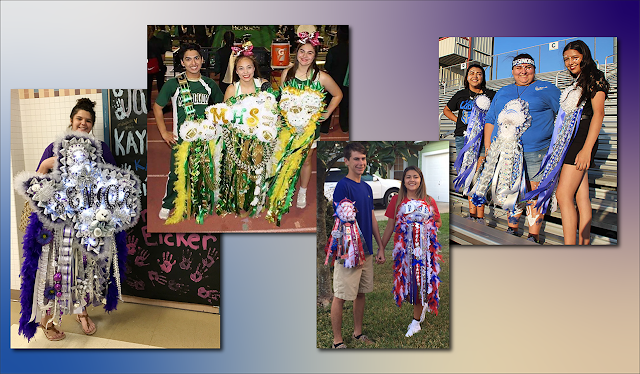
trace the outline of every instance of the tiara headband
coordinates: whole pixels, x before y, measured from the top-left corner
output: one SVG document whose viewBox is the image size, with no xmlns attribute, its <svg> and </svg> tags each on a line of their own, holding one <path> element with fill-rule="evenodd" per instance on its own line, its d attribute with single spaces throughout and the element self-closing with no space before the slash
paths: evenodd
<svg viewBox="0 0 640 374">
<path fill-rule="evenodd" d="M 313 46 L 317 46 L 321 44 L 320 43 L 318 39 L 319 34 L 316 30 L 316 32 L 309 33 L 305 31 L 305 32 L 298 33 L 299 38 L 298 42 L 301 44 L 311 43 Z"/>
<path fill-rule="evenodd" d="M 241 54 L 245 56 L 253 56 L 253 51 L 252 53 L 253 46 L 251 41 L 247 41 L 241 46 L 243 47 L 231 47 L 234 57 L 238 57 Z"/>
<path fill-rule="evenodd" d="M 529 58 L 519 58 L 521 59 L 514 60 L 512 63 L 512 67 L 514 67 L 521 64 L 530 64 L 535 67 L 535 63 L 533 59 Z"/>
</svg>

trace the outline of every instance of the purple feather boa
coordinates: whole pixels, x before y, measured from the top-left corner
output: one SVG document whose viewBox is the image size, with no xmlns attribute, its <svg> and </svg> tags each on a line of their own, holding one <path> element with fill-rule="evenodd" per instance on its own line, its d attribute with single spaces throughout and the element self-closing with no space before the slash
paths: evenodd
<svg viewBox="0 0 640 374">
<path fill-rule="evenodd" d="M 120 269 L 120 274 L 121 282 L 125 280 L 125 271 L 128 252 L 126 245 L 126 239 L 127 235 L 126 231 L 120 231 L 115 236 L 119 269 Z M 112 271 L 111 273 L 107 290 L 105 311 L 110 312 L 117 309 L 119 297 L 116 281 Z"/>
<path fill-rule="evenodd" d="M 38 218 L 36 213 L 32 213 L 23 240 L 23 255 L 24 259 L 21 270 L 21 278 L 22 278 L 20 299 L 21 307 L 21 315 L 19 319 L 19 333 L 26 337 L 29 342 L 35 335 L 39 323 L 30 321 L 32 313 L 36 271 L 37 273 L 39 259 L 42 252 L 42 247 L 37 240 L 38 234 L 43 225 Z M 124 281 L 127 256 L 126 239 L 126 231 L 121 231 L 115 235 L 117 251 L 118 262 L 120 269 L 121 281 Z M 116 309 L 119 297 L 115 279 L 112 272 L 107 293 L 107 302 L 104 308 L 108 313 Z"/>
<path fill-rule="evenodd" d="M 29 340 L 35 335 L 39 323 L 34 322 L 30 322 L 32 311 L 35 282 L 36 272 L 37 272 L 39 259 L 42 251 L 42 247 L 37 240 L 38 233 L 43 225 L 39 220 L 36 213 L 32 213 L 30 217 L 30 221 L 26 228 L 26 231 L 23 240 L 23 255 L 24 259 L 21 270 L 21 277 L 22 279 L 20 301 L 21 305 L 21 315 L 19 321 L 19 332 Z"/>
</svg>

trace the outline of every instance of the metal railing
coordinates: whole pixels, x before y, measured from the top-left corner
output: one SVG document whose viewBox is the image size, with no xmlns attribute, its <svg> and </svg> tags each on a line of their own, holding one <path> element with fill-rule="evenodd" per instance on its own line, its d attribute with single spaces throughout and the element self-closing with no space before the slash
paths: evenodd
<svg viewBox="0 0 640 374">
<path fill-rule="evenodd" d="M 607 56 L 606 55 L 605 60 L 604 69 L 605 79 L 608 79 L 612 71 L 617 71 L 617 65 L 609 65 L 607 62 L 610 56 L 613 59 L 611 60 L 615 59 L 616 55 L 614 54 L 611 55 Z M 599 65 L 598 68 L 600 68 Z"/>
<path fill-rule="evenodd" d="M 463 76 L 457 76 L 451 79 L 446 79 L 444 71 L 449 71 L 449 75 L 454 74 L 454 70 L 463 71 L 462 66 L 465 64 L 477 63 L 485 67 L 485 75 L 487 80 L 495 80 L 509 77 L 509 75 L 502 77 L 498 77 L 498 69 L 500 58 L 504 59 L 510 57 L 526 52 L 533 56 L 537 54 L 538 58 L 536 61 L 536 73 L 542 73 L 545 60 L 543 59 L 542 48 L 547 46 L 551 43 L 546 43 L 518 49 L 489 56 L 492 63 L 488 65 L 475 60 L 440 68 L 440 85 L 445 91 L 453 89 L 461 89 Z M 567 42 L 579 39 L 578 37 L 562 39 L 557 41 L 558 45 L 558 49 L 562 50 L 566 46 Z M 593 56 L 596 57 L 596 36 L 593 39 Z M 607 58 L 616 56 L 615 54 L 605 57 L 605 77 L 607 74 Z M 529 50 L 537 48 L 537 53 Z M 593 61 L 599 66 L 597 59 Z"/>
</svg>

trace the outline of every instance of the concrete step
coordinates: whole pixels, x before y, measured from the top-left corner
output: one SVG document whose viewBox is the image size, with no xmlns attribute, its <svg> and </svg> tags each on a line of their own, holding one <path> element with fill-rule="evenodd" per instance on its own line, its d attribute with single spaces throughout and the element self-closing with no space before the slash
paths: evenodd
<svg viewBox="0 0 640 374">
<path fill-rule="evenodd" d="M 485 208 L 485 220 L 487 224 L 484 228 L 481 224 L 474 223 L 476 231 L 473 236 L 459 234 L 469 241 L 472 237 L 476 242 L 470 244 L 480 244 L 491 245 L 498 239 L 503 238 L 494 232 L 498 231 L 505 235 L 513 236 L 505 233 L 507 226 L 507 213 L 500 208 L 489 206 Z M 455 242 L 454 233 L 465 230 L 465 225 L 460 226 L 463 221 L 468 221 L 462 217 L 468 215 L 468 199 L 456 196 L 451 196 L 450 199 L 451 206 L 450 210 L 451 214 L 451 237 Z M 543 224 L 540 235 L 541 242 L 546 245 L 563 245 L 564 241 L 563 237 L 562 226 L 553 222 L 545 221 Z M 616 245 L 618 240 L 592 233 L 591 237 L 592 245 Z M 528 234 L 528 227 L 525 223 L 525 218 L 521 216 L 520 221 L 519 232 L 520 238 L 512 237 L 516 240 L 523 240 L 527 238 Z M 593 217 L 592 226 L 596 226 L 602 223 L 603 220 Z M 486 235 L 490 238 L 485 241 L 481 238 Z M 504 244 L 515 245 L 510 241 Z"/>
</svg>

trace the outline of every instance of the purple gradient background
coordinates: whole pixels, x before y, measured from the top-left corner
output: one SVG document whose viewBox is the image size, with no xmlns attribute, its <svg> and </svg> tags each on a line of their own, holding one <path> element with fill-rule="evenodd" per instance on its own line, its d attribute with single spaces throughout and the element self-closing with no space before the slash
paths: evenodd
<svg viewBox="0 0 640 374">
<path fill-rule="evenodd" d="M 0 233 L 1 263 L 0 280 L 1 371 L 6 372 L 415 372 L 520 372 L 639 372 L 639 350 L 639 172 L 639 5 L 638 1 L 526 2 L 390 2 L 284 2 L 129 2 L 94 2 L 80 5 L 76 2 L 1 2 L 1 136 Z M 145 24 L 219 24 L 223 22 L 238 24 L 276 24 L 285 23 L 350 24 L 352 32 L 352 139 L 375 140 L 437 139 L 437 42 L 439 36 L 618 36 L 619 53 L 618 112 L 619 145 L 619 195 L 624 199 L 619 211 L 619 246 L 603 248 L 460 248 L 452 248 L 452 349 L 444 351 L 348 351 L 340 354 L 315 348 L 315 240 L 313 235 L 223 235 L 222 308 L 222 349 L 218 351 L 21 351 L 9 350 L 9 265 L 10 88 L 144 88 Z M 189 15 L 188 6 L 198 10 Z"/>
</svg>

